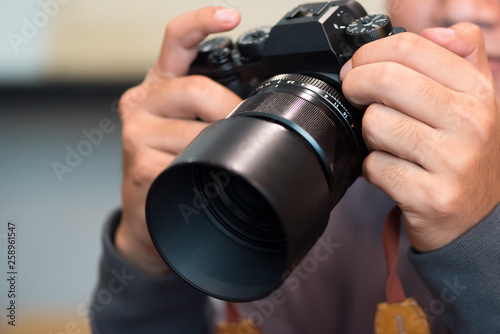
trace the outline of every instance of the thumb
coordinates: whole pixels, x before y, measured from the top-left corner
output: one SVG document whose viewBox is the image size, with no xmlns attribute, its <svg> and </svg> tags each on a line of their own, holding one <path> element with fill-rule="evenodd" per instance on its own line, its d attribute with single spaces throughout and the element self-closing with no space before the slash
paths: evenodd
<svg viewBox="0 0 500 334">
<path fill-rule="evenodd" d="M 154 70 L 162 77 L 173 77 L 185 75 L 187 72 L 191 63 L 195 58 L 198 52 L 198 46 L 209 34 L 227 31 L 231 30 L 239 24 L 241 17 L 239 12 L 233 9 L 217 7 L 205 7 L 173 18 L 167 26 L 160 55 Z"/>
<path fill-rule="evenodd" d="M 474 24 L 465 22 L 456 24 L 448 28 L 433 28 L 425 29 L 422 33 L 422 37 L 423 37 L 445 48 L 470 62 L 473 65 L 485 76 L 491 78 L 491 73 L 488 62 L 484 39 L 480 28 Z"/>
</svg>

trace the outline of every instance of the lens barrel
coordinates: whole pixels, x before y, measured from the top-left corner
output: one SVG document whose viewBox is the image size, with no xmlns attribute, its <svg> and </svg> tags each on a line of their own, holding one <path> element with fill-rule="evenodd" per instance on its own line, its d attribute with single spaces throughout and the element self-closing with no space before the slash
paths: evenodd
<svg viewBox="0 0 500 334">
<path fill-rule="evenodd" d="M 361 112 L 353 108 L 340 93 L 340 85 L 333 79 L 328 83 L 311 76 L 285 73 L 266 80 L 226 118 L 207 127 L 174 161 L 154 182 L 149 192 L 146 204 L 146 215 L 149 231 L 157 249 L 170 268 L 195 287 L 217 298 L 234 301 L 248 301 L 264 297 L 277 288 L 311 248 L 326 228 L 331 210 L 359 174 L 365 150 L 360 131 Z"/>
</svg>

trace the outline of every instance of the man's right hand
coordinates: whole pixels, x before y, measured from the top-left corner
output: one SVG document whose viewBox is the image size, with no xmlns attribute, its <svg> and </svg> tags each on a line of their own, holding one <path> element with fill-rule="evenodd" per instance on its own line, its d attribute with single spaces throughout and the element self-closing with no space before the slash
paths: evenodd
<svg viewBox="0 0 500 334">
<path fill-rule="evenodd" d="M 240 14 L 235 10 L 216 7 L 208 7 L 181 15 L 171 20 L 166 29 L 163 43 L 158 61 L 148 74 L 143 83 L 128 90 L 120 99 L 119 110 L 123 125 L 122 141 L 123 151 L 122 218 L 115 237 L 116 248 L 127 260 L 148 273 L 154 275 L 161 275 L 168 272 L 168 268 L 157 252 L 150 238 L 145 221 L 145 203 L 147 193 L 153 181 L 187 145 L 210 123 L 225 117 L 242 101 L 239 97 L 221 85 L 205 77 L 199 76 L 186 76 L 190 65 L 197 55 L 199 45 L 209 34 L 230 30 L 237 26 L 240 20 Z"/>
</svg>

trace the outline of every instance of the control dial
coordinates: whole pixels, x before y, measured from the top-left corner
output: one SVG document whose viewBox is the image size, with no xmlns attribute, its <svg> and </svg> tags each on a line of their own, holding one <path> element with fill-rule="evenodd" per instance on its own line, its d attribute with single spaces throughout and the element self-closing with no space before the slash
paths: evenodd
<svg viewBox="0 0 500 334">
<path fill-rule="evenodd" d="M 261 56 L 266 40 L 268 39 L 271 28 L 266 26 L 253 29 L 247 32 L 240 37 L 237 41 L 237 46 L 243 61 L 252 61 Z"/>
<path fill-rule="evenodd" d="M 360 47 L 365 44 L 393 34 L 393 29 L 389 16 L 382 14 L 376 14 L 374 15 L 368 15 L 358 19 L 349 24 L 346 28 L 346 32 L 350 43 L 356 47 Z"/>
</svg>

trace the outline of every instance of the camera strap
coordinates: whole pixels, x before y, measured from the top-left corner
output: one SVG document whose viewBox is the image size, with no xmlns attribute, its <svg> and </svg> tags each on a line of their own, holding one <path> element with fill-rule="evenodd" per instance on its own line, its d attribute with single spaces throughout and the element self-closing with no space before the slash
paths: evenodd
<svg viewBox="0 0 500 334">
<path fill-rule="evenodd" d="M 226 322 L 218 323 L 215 334 L 262 334 L 260 328 L 253 323 L 250 319 L 242 319 L 236 304 L 232 302 L 226 302 Z"/>
<path fill-rule="evenodd" d="M 406 298 L 403 288 L 396 269 L 399 248 L 401 211 L 399 207 L 395 206 L 389 213 L 385 220 L 383 230 L 383 243 L 387 269 L 386 302 L 378 304 L 375 320 L 375 334 L 430 334 L 430 328 L 425 314 L 414 298 Z"/>
</svg>

